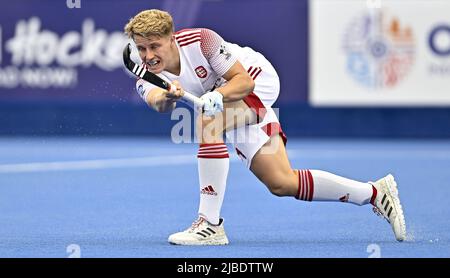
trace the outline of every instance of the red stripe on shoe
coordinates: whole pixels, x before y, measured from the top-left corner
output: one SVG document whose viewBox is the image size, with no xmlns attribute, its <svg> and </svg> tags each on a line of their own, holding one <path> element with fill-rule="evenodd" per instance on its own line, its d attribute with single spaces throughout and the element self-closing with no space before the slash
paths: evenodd
<svg viewBox="0 0 450 278">
<path fill-rule="evenodd" d="M 373 192 L 370 202 L 374 207 L 375 205 L 375 201 L 377 194 L 377 189 L 372 185 Z"/>
</svg>

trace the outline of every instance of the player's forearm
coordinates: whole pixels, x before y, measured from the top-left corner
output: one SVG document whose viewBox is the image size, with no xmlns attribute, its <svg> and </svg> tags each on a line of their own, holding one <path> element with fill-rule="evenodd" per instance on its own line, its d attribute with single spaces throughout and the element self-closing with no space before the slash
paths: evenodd
<svg viewBox="0 0 450 278">
<path fill-rule="evenodd" d="M 215 90 L 220 92 L 223 96 L 223 102 L 231 102 L 240 100 L 244 98 L 250 94 L 254 90 L 255 84 L 252 78 L 247 74 L 238 74 L 228 81 L 226 85 Z"/>
<path fill-rule="evenodd" d="M 161 89 L 156 92 L 148 94 L 146 99 L 146 103 L 155 110 L 160 113 L 166 113 L 171 111 L 175 108 L 176 104 L 174 100 L 168 99 L 165 95 Z"/>
</svg>

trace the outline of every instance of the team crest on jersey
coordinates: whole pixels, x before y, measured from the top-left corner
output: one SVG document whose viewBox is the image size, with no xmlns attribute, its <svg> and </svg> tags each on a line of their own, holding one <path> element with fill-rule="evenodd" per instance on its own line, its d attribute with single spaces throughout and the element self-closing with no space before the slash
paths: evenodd
<svg viewBox="0 0 450 278">
<path fill-rule="evenodd" d="M 201 78 L 205 78 L 207 75 L 207 70 L 202 66 L 197 66 L 199 67 L 195 68 L 195 72 L 198 77 Z"/>
</svg>

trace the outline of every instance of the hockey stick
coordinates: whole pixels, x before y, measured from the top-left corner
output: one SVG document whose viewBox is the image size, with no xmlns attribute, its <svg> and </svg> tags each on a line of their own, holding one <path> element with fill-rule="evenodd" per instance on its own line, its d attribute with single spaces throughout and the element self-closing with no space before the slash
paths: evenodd
<svg viewBox="0 0 450 278">
<path fill-rule="evenodd" d="M 167 82 L 155 74 L 149 71 L 143 66 L 139 66 L 133 61 L 132 61 L 130 57 L 131 53 L 130 47 L 132 46 L 128 43 L 126 47 L 124 48 L 123 53 L 123 60 L 125 65 L 128 70 L 136 76 L 142 78 L 142 79 L 170 92 L 175 92 L 177 87 Z M 204 103 L 201 99 L 194 95 L 186 91 L 184 91 L 183 99 L 188 101 L 192 103 L 196 106 L 202 108 Z"/>
</svg>

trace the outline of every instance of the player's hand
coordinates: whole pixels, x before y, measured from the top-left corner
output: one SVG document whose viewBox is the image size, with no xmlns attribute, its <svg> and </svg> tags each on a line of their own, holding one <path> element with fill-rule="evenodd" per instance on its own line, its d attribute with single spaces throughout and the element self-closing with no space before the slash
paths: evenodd
<svg viewBox="0 0 450 278">
<path fill-rule="evenodd" d="M 207 93 L 200 97 L 204 102 L 203 112 L 205 115 L 210 117 L 215 115 L 216 113 L 224 111 L 223 110 L 223 96 L 220 92 L 216 91 L 210 91 L 212 92 L 207 92 Z"/>
<path fill-rule="evenodd" d="M 180 83 L 176 80 L 172 82 L 172 85 L 175 86 L 176 90 L 175 92 L 167 91 L 165 94 L 165 96 L 169 99 L 173 101 L 176 101 L 181 98 L 184 94 L 184 92 L 182 88 Z"/>
</svg>

